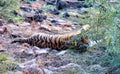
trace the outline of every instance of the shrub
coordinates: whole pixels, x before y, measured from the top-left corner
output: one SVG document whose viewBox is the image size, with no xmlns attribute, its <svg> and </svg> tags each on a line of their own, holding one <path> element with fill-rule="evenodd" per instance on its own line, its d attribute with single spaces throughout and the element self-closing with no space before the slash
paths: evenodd
<svg viewBox="0 0 120 74">
<path fill-rule="evenodd" d="M 20 1 L 18 0 L 0 0 L 0 18 L 7 20 L 12 18 L 10 17 L 14 18 L 16 16 L 12 13 L 15 11 L 19 11 L 19 9 Z"/>
</svg>

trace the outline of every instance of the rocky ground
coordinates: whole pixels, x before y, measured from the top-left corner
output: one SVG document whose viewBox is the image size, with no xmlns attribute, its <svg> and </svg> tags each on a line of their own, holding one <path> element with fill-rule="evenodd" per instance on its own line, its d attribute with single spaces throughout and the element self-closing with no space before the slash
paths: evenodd
<svg viewBox="0 0 120 74">
<path fill-rule="evenodd" d="M 32 2 L 32 3 L 27 2 L 27 3 L 21 0 L 21 4 L 20 8 L 21 8 L 20 12 L 16 12 L 16 16 L 20 15 L 20 16 L 24 17 L 24 21 L 17 23 L 19 22 L 13 21 L 8 21 L 7 23 L 1 22 L 4 20 L 0 20 L 0 55 L 6 55 L 1 57 L 0 56 L 0 61 L 2 61 L 6 63 L 8 63 L 7 68 L 8 69 L 4 71 L 2 66 L 0 66 L 0 74 L 49 74 L 119 74 L 120 70 L 120 69 L 115 70 L 115 73 L 111 71 L 114 70 L 109 67 L 106 62 L 102 61 L 102 59 L 100 59 L 104 53 L 106 49 L 105 47 L 101 47 L 97 49 L 93 49 L 86 52 L 81 53 L 75 50 L 66 50 L 62 51 L 52 50 L 49 48 L 39 48 L 35 46 L 31 46 L 25 43 L 23 44 L 16 43 L 14 44 L 9 43 L 15 38 L 22 37 L 28 37 L 33 34 L 41 32 L 46 33 L 53 34 L 66 33 L 74 30 L 83 25 L 85 25 L 80 21 L 75 19 L 81 19 L 87 18 L 93 16 L 93 14 L 89 15 L 87 14 L 91 14 L 85 9 L 87 9 L 93 6 L 92 5 L 88 6 L 83 4 L 84 0 L 80 1 L 78 1 L 68 0 L 66 3 L 66 0 L 62 0 L 60 4 L 56 5 L 55 4 L 54 0 L 49 0 Z M 63 4 L 65 5 L 61 5 L 61 3 Z M 74 4 L 76 5 L 72 5 L 72 3 Z M 41 7 L 38 9 L 36 8 Z"/>
</svg>

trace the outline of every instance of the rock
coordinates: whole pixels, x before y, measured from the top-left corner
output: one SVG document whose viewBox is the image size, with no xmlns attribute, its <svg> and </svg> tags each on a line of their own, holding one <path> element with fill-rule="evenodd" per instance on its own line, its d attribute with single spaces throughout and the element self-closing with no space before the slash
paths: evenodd
<svg viewBox="0 0 120 74">
<path fill-rule="evenodd" d="M 3 22 L 1 18 L 0 21 L 0 26 L 3 26 Z"/>
<path fill-rule="evenodd" d="M 52 70 L 44 69 L 45 74 L 54 74 L 54 72 L 50 71 Z"/>
<path fill-rule="evenodd" d="M 53 5 L 56 1 L 57 0 L 46 0 L 44 1 L 48 3 L 47 4 Z"/>
<path fill-rule="evenodd" d="M 0 29 L 0 34 L 3 34 L 4 32 L 4 31 L 1 27 Z"/>
<path fill-rule="evenodd" d="M 11 30 L 10 29 L 7 25 L 4 25 L 0 27 L 0 34 L 7 33 L 11 34 Z"/>
<path fill-rule="evenodd" d="M 5 52 L 6 50 L 7 49 L 3 48 L 3 44 L 4 43 L 0 42 L 0 52 Z"/>
<path fill-rule="evenodd" d="M 49 10 L 51 14 L 58 15 L 61 13 L 56 9 L 52 9 L 54 10 Z"/>
<path fill-rule="evenodd" d="M 31 54 L 30 55 L 34 54 L 33 50 L 29 48 L 26 48 L 27 54 Z"/>
<path fill-rule="evenodd" d="M 72 8 L 76 9 L 79 8 L 83 8 L 84 7 L 85 8 L 92 7 L 92 5 L 86 5 L 84 0 L 80 1 L 72 0 L 57 0 L 56 8 L 59 10 L 60 10 L 68 8 Z"/>
<path fill-rule="evenodd" d="M 23 74 L 45 74 L 43 69 L 39 67 L 39 64 L 42 64 L 40 63 L 38 63 L 36 59 L 32 59 L 32 60 L 26 62 L 18 65 L 16 68 L 18 70 L 22 71 Z M 38 61 L 40 62 L 40 60 Z"/>
<path fill-rule="evenodd" d="M 79 13 L 74 11 L 70 11 L 67 13 L 71 16 L 75 17 L 79 17 Z"/>
<path fill-rule="evenodd" d="M 82 9 L 77 11 L 79 14 L 87 14 L 89 12 L 87 11 L 86 11 Z"/>
<path fill-rule="evenodd" d="M 26 68 L 22 70 L 22 73 L 25 74 L 45 74 L 43 69 L 34 67 L 30 67 L 32 68 Z"/>
<path fill-rule="evenodd" d="M 120 72 L 120 65 L 115 65 L 117 66 L 108 67 L 107 72 L 106 70 L 106 74 L 119 74 Z"/>
<path fill-rule="evenodd" d="M 86 8 L 92 7 L 94 5 L 88 5 L 84 4 L 83 7 Z"/>
<path fill-rule="evenodd" d="M 63 14 L 63 18 L 67 18 L 71 16 L 66 12 Z"/>
<path fill-rule="evenodd" d="M 26 12 L 20 12 L 20 14 L 23 18 L 24 16 L 25 21 L 29 22 L 33 21 L 33 17 L 35 16 L 35 12 L 28 12 L 30 13 Z"/>
<path fill-rule="evenodd" d="M 39 9 L 35 9 L 34 12 L 35 10 L 35 14 L 39 14 L 43 12 L 43 10 Z"/>
<path fill-rule="evenodd" d="M 36 15 L 32 18 L 34 18 L 35 22 L 41 22 L 47 19 L 47 16 L 43 15 Z"/>
<path fill-rule="evenodd" d="M 47 18 L 48 21 L 54 22 L 58 22 L 65 23 L 66 21 L 62 19 L 51 17 Z"/>
<path fill-rule="evenodd" d="M 80 1 L 86 1 L 84 0 L 77 0 Z"/>
<path fill-rule="evenodd" d="M 59 55 L 64 55 L 67 51 L 68 50 L 63 50 L 65 51 L 62 51 L 56 54 L 56 55 L 61 56 Z"/>
<path fill-rule="evenodd" d="M 41 49 L 38 47 L 34 46 L 32 49 L 34 53 L 38 55 L 41 54 L 47 54 L 49 50 L 50 49 Z"/>
<path fill-rule="evenodd" d="M 7 22 L 7 24 L 12 24 L 17 25 L 15 21 L 11 19 L 10 18 Z M 20 16 L 18 13 L 13 15 L 17 16 Z"/>
<path fill-rule="evenodd" d="M 26 43 L 23 43 L 22 46 L 29 48 L 30 48 L 30 44 Z"/>
<path fill-rule="evenodd" d="M 34 21 L 37 22 L 41 22 L 47 19 L 47 16 L 38 14 L 35 13 L 37 12 L 32 12 L 34 13 L 27 13 L 23 15 L 25 19 L 25 21 L 30 22 Z"/>
<path fill-rule="evenodd" d="M 36 1 L 31 3 L 31 7 L 34 9 L 36 9 L 44 5 L 45 3 L 42 1 L 37 1 L 39 0 Z"/>
<path fill-rule="evenodd" d="M 9 36 L 13 38 L 21 37 L 21 36 L 17 34 L 13 34 L 13 33 Z"/>
<path fill-rule="evenodd" d="M 46 31 L 51 32 L 51 29 L 49 25 L 41 25 L 39 28 L 39 30 L 43 30 Z"/>
<path fill-rule="evenodd" d="M 94 65 L 92 65 L 88 67 L 88 70 L 90 70 L 90 74 L 105 74 L 104 68 L 102 67 L 98 64 Z"/>
<path fill-rule="evenodd" d="M 89 45 L 89 47 L 91 47 L 97 44 L 97 42 L 92 40 L 90 40 Z"/>
<path fill-rule="evenodd" d="M 16 16 L 20 15 L 18 13 L 18 12 L 14 10 L 14 11 L 11 12 Z"/>
<path fill-rule="evenodd" d="M 26 0 L 24 1 L 28 3 L 28 4 L 33 2 L 37 2 L 39 0 Z"/>
<path fill-rule="evenodd" d="M 26 12 L 31 12 L 33 10 L 29 7 L 23 6 L 21 6 L 20 9 Z"/>
<path fill-rule="evenodd" d="M 56 7 L 59 11 L 60 10 L 67 8 L 65 7 L 69 7 L 68 6 L 67 2 L 59 0 L 57 0 Z"/>
<path fill-rule="evenodd" d="M 59 22 L 57 20 L 53 19 L 52 21 L 51 19 L 51 23 L 55 24 Z"/>
<path fill-rule="evenodd" d="M 6 1 L 0 1 L 0 6 L 3 7 L 6 3 Z"/>
<path fill-rule="evenodd" d="M 72 23 L 68 21 L 69 22 L 59 22 L 60 25 L 64 27 L 72 27 Z"/>
<path fill-rule="evenodd" d="M 23 54 L 27 54 L 27 51 L 24 49 L 23 49 L 21 50 L 20 51 L 20 52 L 23 56 Z"/>
<path fill-rule="evenodd" d="M 20 71 L 8 71 L 3 74 L 24 74 Z"/>
<path fill-rule="evenodd" d="M 0 49 L 0 52 L 5 52 L 7 50 L 5 49 Z"/>
<path fill-rule="evenodd" d="M 83 68 L 79 65 L 74 63 L 69 63 L 69 64 L 62 66 L 58 68 L 57 67 L 58 74 L 83 74 L 87 74 Z M 63 73 L 61 73 L 61 72 L 62 72 Z"/>
<path fill-rule="evenodd" d="M 108 49 L 107 48 L 106 46 L 99 46 L 99 49 L 104 51 Z"/>
<path fill-rule="evenodd" d="M 32 60 L 26 62 L 18 65 L 17 68 L 21 70 L 28 67 L 33 67 L 37 66 L 36 61 L 36 59 L 32 59 Z"/>
<path fill-rule="evenodd" d="M 70 7 L 73 8 L 82 8 L 84 4 L 84 2 L 69 2 Z"/>
<path fill-rule="evenodd" d="M 33 55 L 35 53 L 29 48 L 24 49 L 20 50 L 21 55 L 25 56 L 29 55 Z"/>
<path fill-rule="evenodd" d="M 77 22 L 73 22 L 74 25 L 79 25 L 79 23 Z"/>
</svg>

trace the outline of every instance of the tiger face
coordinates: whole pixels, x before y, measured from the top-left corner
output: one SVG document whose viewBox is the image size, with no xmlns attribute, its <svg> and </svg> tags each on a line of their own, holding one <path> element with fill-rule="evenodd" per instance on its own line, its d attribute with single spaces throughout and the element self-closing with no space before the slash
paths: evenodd
<svg viewBox="0 0 120 74">
<path fill-rule="evenodd" d="M 70 40 L 66 41 L 66 46 L 69 48 L 73 47 L 71 48 L 74 49 L 82 51 L 87 51 L 85 50 L 89 47 L 89 43 L 90 41 L 88 37 L 72 37 Z"/>
</svg>

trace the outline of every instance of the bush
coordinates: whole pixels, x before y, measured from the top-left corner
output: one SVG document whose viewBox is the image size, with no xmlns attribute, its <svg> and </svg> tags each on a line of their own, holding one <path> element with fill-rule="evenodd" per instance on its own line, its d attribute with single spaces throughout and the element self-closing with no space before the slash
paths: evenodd
<svg viewBox="0 0 120 74">
<path fill-rule="evenodd" d="M 19 9 L 20 1 L 18 0 L 0 0 L 0 18 L 7 20 L 11 18 L 12 16 L 14 19 L 15 15 L 12 13 L 15 11 L 19 11 Z"/>
<path fill-rule="evenodd" d="M 87 4 L 93 4 L 93 7 L 85 9 L 84 10 L 88 11 L 88 14 L 83 15 L 86 16 L 91 16 L 88 18 L 79 18 L 75 19 L 75 20 L 77 20 L 81 22 L 79 23 L 86 24 L 90 24 L 91 26 L 91 27 L 88 31 L 81 33 L 78 37 L 87 35 L 90 39 L 96 41 L 97 43 L 97 40 L 101 40 L 103 41 L 98 43 L 92 47 L 89 48 L 90 51 L 94 51 L 94 49 L 99 51 L 100 47 L 103 47 L 103 50 L 100 50 L 104 52 L 103 53 L 98 59 L 100 60 L 99 62 L 103 65 L 108 66 L 112 68 L 117 67 L 117 69 L 120 65 L 120 58 L 118 57 L 120 53 L 120 24 L 119 26 L 120 22 L 120 12 L 119 7 L 120 9 L 120 5 L 119 3 L 117 4 L 113 4 L 108 1 L 110 0 L 87 0 L 85 1 L 89 3 Z M 77 49 L 75 46 L 74 49 Z M 70 18 L 70 19 L 74 20 L 74 19 Z M 95 59 L 97 56 L 93 59 L 97 60 Z M 105 52 L 103 51 L 104 49 L 105 51 Z M 108 64 L 110 65 L 107 65 Z"/>
<path fill-rule="evenodd" d="M 88 34 L 93 40 L 98 40 L 103 39 L 103 41 L 102 42 L 97 44 L 97 48 L 102 45 L 106 47 L 107 49 L 103 56 L 99 59 L 101 59 L 101 64 L 103 64 L 107 66 L 110 66 L 111 68 L 111 70 L 107 72 L 109 73 L 109 72 L 113 71 L 114 73 L 115 74 L 119 71 L 116 70 L 118 70 L 120 65 L 119 61 L 120 63 L 120 58 L 118 57 L 120 53 L 120 24 L 119 26 L 120 22 L 120 9 L 119 11 L 120 6 L 119 1 L 116 0 L 117 3 L 118 1 L 118 4 L 113 4 L 108 0 L 90 0 L 94 3 L 92 3 L 95 9 L 98 10 L 99 13 L 91 20 L 88 21 L 90 21 L 89 24 L 91 24 L 92 27 Z M 107 65 L 108 64 L 110 65 Z"/>
</svg>

